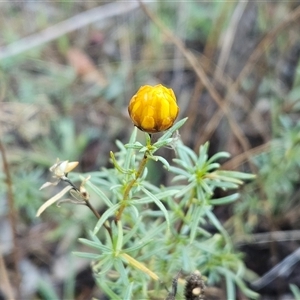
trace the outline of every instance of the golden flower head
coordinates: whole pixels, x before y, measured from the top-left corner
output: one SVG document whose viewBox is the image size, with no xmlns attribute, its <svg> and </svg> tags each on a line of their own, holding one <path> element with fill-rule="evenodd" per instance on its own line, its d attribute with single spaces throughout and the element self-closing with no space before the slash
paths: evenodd
<svg viewBox="0 0 300 300">
<path fill-rule="evenodd" d="M 167 130 L 172 126 L 177 117 L 179 112 L 179 108 L 177 104 L 175 95 L 172 89 L 169 89 L 160 84 L 154 86 L 145 85 L 141 87 L 135 95 L 131 99 L 128 107 L 128 111 L 131 118 L 135 126 L 144 131 L 150 133 L 154 133 Z"/>
</svg>

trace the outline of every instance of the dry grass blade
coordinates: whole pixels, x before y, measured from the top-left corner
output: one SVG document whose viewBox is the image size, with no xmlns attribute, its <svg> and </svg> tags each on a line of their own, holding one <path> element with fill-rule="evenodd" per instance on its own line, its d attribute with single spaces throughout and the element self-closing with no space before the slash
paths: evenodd
<svg viewBox="0 0 300 300">
<path fill-rule="evenodd" d="M 88 25 L 95 22 L 127 13 L 137 8 L 139 3 L 135 2 L 115 2 L 97 7 L 82 13 L 77 14 L 77 15 L 59 23 L 37 33 L 24 38 L 17 41 L 9 45 L 0 48 L 0 60 L 20 54 L 26 51 L 56 39 L 68 33 Z"/>
<path fill-rule="evenodd" d="M 224 106 L 229 106 L 229 103 L 232 96 L 237 92 L 242 81 L 253 69 L 259 59 L 272 43 L 279 33 L 292 23 L 296 21 L 300 16 L 300 6 L 299 6 L 294 10 L 286 17 L 284 21 L 283 21 L 270 31 L 266 35 L 257 46 L 255 50 L 252 53 L 247 62 L 243 68 L 235 82 L 229 86 L 224 102 Z M 217 111 L 208 124 L 204 135 L 208 140 L 216 129 L 224 113 L 221 107 L 218 112 Z"/>
<path fill-rule="evenodd" d="M 236 31 L 237 31 L 238 25 L 241 19 L 248 2 L 249 1 L 240 1 L 236 6 L 231 19 L 227 29 L 225 33 L 223 46 L 221 48 L 219 58 L 217 64 L 218 68 L 216 70 L 215 75 L 215 79 L 217 79 L 217 80 L 224 75 L 223 73 L 229 57 L 233 43 Z"/>
<path fill-rule="evenodd" d="M 267 151 L 270 147 L 270 142 L 268 142 L 264 144 L 251 149 L 250 149 L 246 152 L 241 153 L 241 154 L 234 157 L 222 165 L 222 169 L 229 169 L 229 170 L 238 168 L 241 164 L 245 163 L 249 158 L 255 155 L 258 155 L 263 152 Z"/>
<path fill-rule="evenodd" d="M 143 2 L 139 1 L 141 7 L 151 20 L 155 24 L 159 27 L 163 34 L 165 34 L 180 51 L 190 64 L 198 78 L 199 78 L 213 99 L 227 118 L 230 127 L 233 133 L 241 145 L 244 151 L 248 150 L 250 147 L 249 143 L 235 120 L 232 116 L 227 106 L 224 102 L 222 98 L 212 84 L 207 76 L 205 71 L 199 63 L 195 56 L 185 47 L 182 41 L 178 38 L 147 9 Z"/>
<path fill-rule="evenodd" d="M 257 46 L 255 50 L 252 53 L 237 79 L 231 87 L 228 92 L 225 99 L 226 101 L 235 93 L 236 93 L 242 81 L 253 69 L 259 59 L 262 55 L 272 43 L 279 33 L 292 23 L 296 21 L 300 16 L 300 6 L 299 6 L 289 14 L 287 16 L 283 21 L 265 35 L 265 36 Z"/>
</svg>

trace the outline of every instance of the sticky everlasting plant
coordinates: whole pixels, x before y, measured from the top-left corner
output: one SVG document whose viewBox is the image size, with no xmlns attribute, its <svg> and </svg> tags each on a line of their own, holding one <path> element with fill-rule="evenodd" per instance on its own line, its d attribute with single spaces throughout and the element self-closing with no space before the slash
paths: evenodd
<svg viewBox="0 0 300 300">
<path fill-rule="evenodd" d="M 197 154 L 181 142 L 179 132 L 186 119 L 174 123 L 179 111 L 173 91 L 161 85 L 142 87 L 131 100 L 128 109 L 135 127 L 127 145 L 119 141 L 115 142 L 120 150 L 116 153 L 110 153 L 112 167 L 80 177 L 82 183 L 78 189 L 67 175 L 77 162 L 59 161 L 51 168 L 56 180 L 54 183 L 47 183 L 43 187 L 52 185 L 62 181 L 67 182 L 67 187 L 46 202 L 38 211 L 39 216 L 50 204 L 68 202 L 88 206 L 95 215 L 95 225 L 93 231 L 89 232 L 89 238 L 81 238 L 80 242 L 91 248 L 91 252 L 77 252 L 76 255 L 92 260 L 92 267 L 96 281 L 100 289 L 111 299 L 175 299 L 175 294 L 182 298 L 186 295 L 193 293 L 195 299 L 204 299 L 203 288 L 195 287 L 190 291 L 186 288 L 184 293 L 182 284 L 173 285 L 172 291 L 168 293 L 165 287 L 170 287 L 174 276 L 180 271 L 180 277 L 187 278 L 197 270 L 206 277 L 206 286 L 217 285 L 223 279 L 226 283 L 227 299 L 234 299 L 237 286 L 247 297 L 254 298 L 258 295 L 246 287 L 245 280 L 248 274 L 239 253 L 236 253 L 228 234 L 213 212 L 214 206 L 231 203 L 238 199 L 239 195 L 236 191 L 244 180 L 252 179 L 253 175 L 239 172 L 220 170 L 219 159 L 228 158 L 228 153 L 221 152 L 209 157 L 208 152 L 209 143 L 202 145 Z M 148 173 L 147 164 L 150 160 L 155 164 L 162 164 L 173 176 L 172 186 L 157 186 L 148 181 Z M 171 163 L 156 152 L 165 146 L 175 153 L 176 157 Z M 93 193 L 92 202 L 101 201 L 106 208 L 101 216 L 91 205 L 88 191 Z M 145 133 L 145 143 L 137 140 L 137 127 Z M 226 196 L 219 198 L 215 198 L 216 189 L 227 191 Z M 154 142 L 151 135 L 160 131 L 166 131 Z M 71 193 L 71 199 L 62 199 L 66 193 Z"/>
</svg>

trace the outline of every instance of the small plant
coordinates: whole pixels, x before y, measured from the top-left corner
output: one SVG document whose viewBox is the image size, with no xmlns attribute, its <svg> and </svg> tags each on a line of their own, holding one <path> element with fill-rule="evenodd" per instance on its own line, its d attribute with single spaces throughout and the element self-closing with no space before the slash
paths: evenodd
<svg viewBox="0 0 300 300">
<path fill-rule="evenodd" d="M 221 170 L 218 160 L 230 156 L 224 151 L 208 157 L 209 144 L 202 145 L 197 154 L 182 143 L 178 131 L 184 125 L 186 118 L 174 124 L 179 110 L 173 91 L 160 85 L 152 87 L 148 86 L 142 87 L 129 103 L 129 113 L 136 127 L 145 132 L 145 143 L 137 140 L 137 128 L 134 129 L 129 141 L 126 145 L 117 140 L 118 153 L 109 153 L 113 167 L 88 174 L 84 177 L 79 175 L 82 183 L 78 188 L 74 183 L 76 176 L 68 173 L 77 166 L 77 162 L 57 161 L 50 169 L 55 178 L 54 183 L 46 183 L 42 188 L 64 182 L 68 184 L 65 188 L 40 207 L 38 215 L 55 202 L 59 204 L 66 202 L 88 206 L 96 216 L 94 229 L 89 234 L 89 238 L 79 238 L 80 242 L 91 248 L 90 252 L 76 252 L 75 255 L 93 260 L 92 266 L 98 287 L 111 299 L 145 299 L 175 297 L 177 290 L 177 279 L 168 297 L 165 288 L 172 281 L 172 277 L 181 270 L 180 274 L 190 274 L 199 269 L 206 278 L 207 286 L 218 284 L 223 278 L 226 282 L 227 299 L 235 299 L 236 286 L 249 298 L 256 298 L 257 294 L 247 288 L 244 280 L 247 279 L 247 271 L 240 254 L 235 252 L 230 237 L 214 213 L 213 208 L 218 205 L 223 205 L 233 202 L 239 198 L 239 194 L 235 192 L 220 198 L 215 198 L 216 188 L 226 191 L 237 190 L 244 180 L 252 179 L 254 175 L 238 172 Z M 149 160 L 163 164 L 166 169 L 174 175 L 172 186 L 155 186 L 147 180 L 147 164 Z M 156 152 L 163 147 L 170 147 L 177 154 L 172 164 Z M 204 282 L 201 281 L 201 288 L 197 286 L 185 291 L 186 294 L 192 293 L 196 299 L 204 299 Z M 93 193 L 93 202 L 102 201 L 107 207 L 101 216 L 93 207 L 90 201 L 90 193 Z M 161 137 L 154 141 L 150 134 L 167 130 Z M 68 191 L 71 195 L 71 199 L 62 199 Z M 179 294 L 183 295 L 183 289 L 179 286 Z"/>
</svg>

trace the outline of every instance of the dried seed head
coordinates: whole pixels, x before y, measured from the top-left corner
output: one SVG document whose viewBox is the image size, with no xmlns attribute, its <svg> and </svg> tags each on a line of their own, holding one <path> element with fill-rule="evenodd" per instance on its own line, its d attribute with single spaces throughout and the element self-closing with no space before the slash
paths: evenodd
<svg viewBox="0 0 300 300">
<path fill-rule="evenodd" d="M 59 159 L 57 159 L 57 161 L 54 165 L 50 167 L 50 171 L 54 174 L 54 177 L 59 178 L 63 178 L 68 173 L 75 168 L 78 164 L 78 162 L 77 161 L 73 162 L 65 161 L 59 161 Z"/>
<path fill-rule="evenodd" d="M 206 289 L 205 283 L 200 272 L 196 271 L 187 278 L 186 281 L 184 295 L 186 300 L 204 300 L 205 298 L 204 290 Z"/>
</svg>

